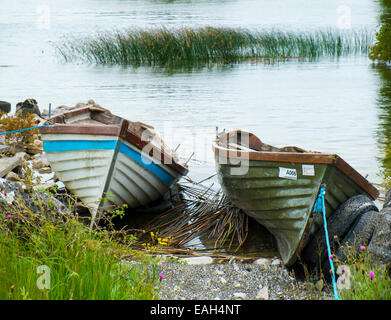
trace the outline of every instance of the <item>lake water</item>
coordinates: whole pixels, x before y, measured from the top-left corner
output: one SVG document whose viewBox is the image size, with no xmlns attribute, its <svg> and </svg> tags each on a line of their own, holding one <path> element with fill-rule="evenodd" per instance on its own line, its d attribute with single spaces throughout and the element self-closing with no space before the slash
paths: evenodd
<svg viewBox="0 0 391 320">
<path fill-rule="evenodd" d="M 291 0 L 177 0 L 166 1 L 160 0 L 71 0 L 67 1 L 49 0 L 2 0 L 0 12 L 0 100 L 10 101 L 14 108 L 16 103 L 31 97 L 36 98 L 42 110 L 51 105 L 72 105 L 92 99 L 117 114 L 133 120 L 142 121 L 155 126 L 171 147 L 181 144 L 179 152 L 185 160 L 195 151 L 190 163 L 190 178 L 201 180 L 215 173 L 211 143 L 217 129 L 243 129 L 255 133 L 266 143 L 278 146 L 295 145 L 307 149 L 338 154 L 372 182 L 381 182 L 380 172 L 385 158 L 378 133 L 387 131 L 379 117 L 386 111 L 380 107 L 379 96 L 385 79 L 366 57 L 348 57 L 337 60 L 324 58 L 317 62 L 289 62 L 271 65 L 247 63 L 194 70 L 190 72 L 169 72 L 156 68 L 85 65 L 78 63 L 63 63 L 55 53 L 54 46 L 66 36 L 87 36 L 96 32 L 133 27 L 150 27 L 163 26 L 174 27 L 206 25 L 243 27 L 253 29 L 309 30 L 341 27 L 345 28 L 377 30 L 381 8 L 374 0 Z"/>
</svg>

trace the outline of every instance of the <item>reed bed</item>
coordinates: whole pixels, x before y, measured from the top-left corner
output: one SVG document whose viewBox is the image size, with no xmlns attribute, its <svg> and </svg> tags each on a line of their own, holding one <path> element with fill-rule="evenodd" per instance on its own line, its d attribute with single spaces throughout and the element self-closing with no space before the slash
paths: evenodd
<svg viewBox="0 0 391 320">
<path fill-rule="evenodd" d="M 248 231 L 248 217 L 239 209 L 231 204 L 227 197 L 220 190 L 216 191 L 212 189 L 213 185 L 209 187 L 195 182 L 188 178 L 185 178 L 183 183 L 178 186 L 183 197 L 181 202 L 171 209 L 152 220 L 144 229 L 144 236 L 140 239 L 145 243 L 150 243 L 158 245 L 180 248 L 185 248 L 194 239 L 202 236 L 206 237 L 214 242 L 214 250 L 224 248 L 231 250 L 236 244 L 235 253 L 243 245 L 247 237 Z"/>
<path fill-rule="evenodd" d="M 80 60 L 98 64 L 145 65 L 168 66 L 193 66 L 201 64 L 220 63 L 233 63 L 253 59 L 270 61 L 275 60 L 297 59 L 304 60 L 315 60 L 321 57 L 339 57 L 352 54 L 362 54 L 367 55 L 374 38 L 374 33 L 367 30 L 323 30 L 304 32 L 287 32 L 279 30 L 271 30 L 255 31 L 239 28 L 217 27 L 205 26 L 207 27 L 192 28 L 168 29 L 163 27 L 146 30 L 134 29 L 100 34 L 82 39 L 69 38 L 57 46 L 58 51 L 65 61 Z"/>
</svg>

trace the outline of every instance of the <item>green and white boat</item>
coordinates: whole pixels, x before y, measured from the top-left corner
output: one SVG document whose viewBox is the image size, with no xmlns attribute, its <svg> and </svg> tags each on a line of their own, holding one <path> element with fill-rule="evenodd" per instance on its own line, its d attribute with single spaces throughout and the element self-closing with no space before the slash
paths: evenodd
<svg viewBox="0 0 391 320">
<path fill-rule="evenodd" d="M 337 155 L 306 151 L 296 147 L 277 148 L 264 143 L 251 133 L 239 130 L 220 134 L 214 142 L 213 146 L 219 181 L 225 193 L 237 207 L 241 208 L 245 213 L 267 228 L 275 237 L 282 260 L 288 266 L 294 263 L 310 237 L 323 225 L 322 215 L 314 215 L 312 211 L 322 185 L 326 188 L 325 202 L 327 218 L 344 202 L 351 197 L 360 194 L 366 195 L 371 199 L 376 199 L 379 193 L 377 189 L 341 158 Z"/>
</svg>

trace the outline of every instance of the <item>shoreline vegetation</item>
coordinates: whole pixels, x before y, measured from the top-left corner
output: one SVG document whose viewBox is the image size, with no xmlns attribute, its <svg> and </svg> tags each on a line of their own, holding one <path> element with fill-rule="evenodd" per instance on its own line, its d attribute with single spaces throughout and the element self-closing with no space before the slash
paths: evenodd
<svg viewBox="0 0 391 320">
<path fill-rule="evenodd" d="M 244 61 L 254 60 L 273 62 L 295 59 L 306 61 L 316 61 L 322 57 L 332 57 L 337 58 L 349 55 L 367 55 L 374 40 L 374 32 L 365 29 L 359 30 L 345 30 L 329 29 L 305 32 L 287 32 L 279 30 L 271 30 L 253 31 L 241 28 L 216 27 L 206 26 L 205 27 L 172 29 L 163 27 L 151 29 L 133 29 L 96 34 L 95 36 L 82 38 L 68 38 L 62 43 L 56 44 L 56 50 L 65 62 L 77 60 L 90 63 L 101 64 L 116 64 L 138 66 L 143 65 L 169 67 L 177 67 L 216 64 L 236 63 Z"/>
<path fill-rule="evenodd" d="M 66 205 L 57 200 L 55 187 L 47 190 L 36 189 L 33 184 L 25 182 L 32 176 L 29 172 L 25 181 L 9 182 L 0 178 L 2 186 L 0 201 L 1 212 L 0 223 L 0 300 L 149 300 L 158 298 L 159 282 L 157 259 L 131 248 L 134 238 L 110 227 L 110 219 L 106 226 L 92 230 L 83 222 L 83 218 L 78 216 L 76 209 L 77 201 L 72 197 L 66 197 Z M 127 263 L 128 258 L 140 262 L 137 266 Z"/>
</svg>

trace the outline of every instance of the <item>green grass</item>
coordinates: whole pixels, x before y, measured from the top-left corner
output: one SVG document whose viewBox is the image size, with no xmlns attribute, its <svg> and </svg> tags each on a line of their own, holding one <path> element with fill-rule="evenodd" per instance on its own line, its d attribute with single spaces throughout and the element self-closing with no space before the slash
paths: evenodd
<svg viewBox="0 0 391 320">
<path fill-rule="evenodd" d="M 323 30 L 308 32 L 286 32 L 277 30 L 252 31 L 239 28 L 215 27 L 205 26 L 207 27 L 173 29 L 159 28 L 144 30 L 137 29 L 99 34 L 92 37 L 73 39 L 69 38 L 63 43 L 57 45 L 57 50 L 65 61 L 80 60 L 98 64 L 146 65 L 167 66 L 193 66 L 201 64 L 222 63 L 231 63 L 254 59 L 273 61 L 290 59 L 315 60 L 321 57 L 339 57 L 351 54 L 368 54 L 369 48 L 373 41 L 373 33 L 366 30 L 355 31 Z"/>
<path fill-rule="evenodd" d="M 389 269 L 390 267 L 373 260 L 365 247 L 358 254 L 349 248 L 346 248 L 347 260 L 344 265 L 341 265 L 339 277 L 344 277 L 347 283 L 347 287 L 340 289 L 339 294 L 340 298 L 344 300 L 391 300 L 391 279 L 389 273 Z M 346 267 L 345 271 L 343 271 L 343 266 Z"/>
<path fill-rule="evenodd" d="M 156 260 L 141 254 L 139 259 L 140 263 L 123 263 L 123 258 L 132 252 L 126 245 L 115 240 L 112 233 L 104 230 L 93 231 L 73 217 L 69 217 L 62 221 L 53 221 L 41 215 L 28 213 L 18 205 L 10 206 L 5 208 L 3 203 L 0 215 L 0 300 L 13 299 L 83 300 L 130 299 L 157 299 L 159 289 L 159 277 L 157 271 Z M 47 266 L 50 273 L 40 270 L 41 266 Z"/>
</svg>

